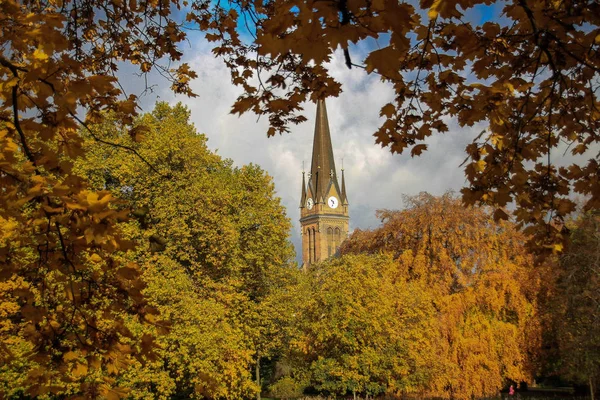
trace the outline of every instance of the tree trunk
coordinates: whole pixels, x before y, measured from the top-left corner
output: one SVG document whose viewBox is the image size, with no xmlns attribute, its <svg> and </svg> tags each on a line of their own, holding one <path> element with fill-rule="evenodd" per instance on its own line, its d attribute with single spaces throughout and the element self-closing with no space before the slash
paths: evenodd
<svg viewBox="0 0 600 400">
<path fill-rule="evenodd" d="M 260 358 L 257 354 L 257 359 L 255 369 L 255 373 L 256 383 L 258 387 L 258 390 L 256 398 L 257 400 L 261 400 L 261 391 L 262 389 L 260 377 Z"/>
<path fill-rule="evenodd" d="M 594 389 L 592 376 L 589 377 L 590 394 L 591 400 L 594 400 Z"/>
</svg>

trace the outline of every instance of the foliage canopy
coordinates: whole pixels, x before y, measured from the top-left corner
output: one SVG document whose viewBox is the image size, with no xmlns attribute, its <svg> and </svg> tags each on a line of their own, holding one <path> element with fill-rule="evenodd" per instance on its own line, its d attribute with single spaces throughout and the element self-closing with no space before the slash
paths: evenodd
<svg viewBox="0 0 600 400">
<path fill-rule="evenodd" d="M 144 324 L 155 318 L 156 309 L 148 305 L 141 294 L 144 286 L 137 263 L 120 263 L 114 252 L 132 247 L 118 223 L 126 219 L 128 213 L 108 190 L 95 190 L 73 170 L 74 161 L 84 155 L 83 139 L 78 130 L 87 126 L 89 135 L 96 136 L 89 124 L 101 121 L 104 111 L 113 110 L 123 124 L 130 124 L 136 112 L 136 97 L 124 98 L 114 74 L 120 62 L 129 61 L 138 64 L 143 72 L 159 58 L 177 60 L 182 55 L 174 46 L 182 37 L 172 24 L 155 24 L 172 11 L 162 3 L 75 1 L 9 1 L 0 2 L 0 247 L 3 329 L 0 356 L 4 365 L 26 356 L 31 363 L 25 373 L 32 395 L 75 391 L 112 398 L 122 395 L 113 374 L 133 356 L 140 359 L 154 347 L 152 337 L 146 338 L 141 348 L 134 348 L 126 342 L 133 334 L 124 322 L 131 317 Z M 176 91 L 187 92 L 187 78 L 194 75 L 182 65 L 173 77 Z M 110 372 L 97 381 L 89 383 L 82 378 L 100 368 Z M 18 350 L 14 348 L 7 337 L 18 337 Z"/>
<path fill-rule="evenodd" d="M 164 148 L 139 147 L 148 128 L 135 122 L 138 98 L 124 94 L 115 75 L 122 63 L 134 63 L 142 75 L 156 70 L 165 76 L 174 92 L 193 95 L 188 84 L 196 75 L 186 63 L 168 67 L 183 56 L 178 44 L 185 40 L 188 26 L 204 31 L 231 70 L 233 83 L 245 89 L 231 111 L 269 115 L 270 136 L 306 119 L 299 114 L 303 101 L 338 95 L 342 88 L 329 74 L 326 63 L 340 46 L 350 68 L 358 44 L 374 39 L 383 41 L 381 48 L 369 50 L 362 66 L 367 73 L 376 73 L 394 89 L 395 99 L 381 108 L 382 126 L 375 132 L 376 142 L 395 151 L 421 155 L 429 136 L 446 131 L 449 117 L 466 127 L 483 122 L 484 132 L 467 148 L 465 202 L 494 205 L 494 219 L 507 218 L 503 207 L 514 201 L 517 221 L 530 234 L 537 249 L 559 251 L 566 237 L 563 222 L 575 206 L 569 197 L 574 192 L 587 196 L 586 210 L 598 209 L 600 191 L 597 149 L 600 115 L 598 96 L 600 64 L 600 4 L 591 0 L 544 1 L 518 0 L 502 2 L 503 18 L 478 25 L 461 20 L 465 11 L 492 3 L 486 0 L 420 0 L 419 5 L 391 0 L 312 0 L 232 1 L 225 5 L 209 1 L 129 0 L 7 0 L 0 2 L 0 279 L 1 353 L 3 362 L 26 371 L 33 395 L 61 392 L 122 397 L 116 377 L 126 364 L 146 361 L 156 351 L 151 333 L 142 337 L 141 346 L 130 345 L 139 332 L 156 330 L 159 312 L 157 291 L 147 300 L 141 293 L 152 293 L 152 280 L 141 276 L 140 265 L 150 262 L 143 255 L 184 267 L 179 284 L 203 287 L 189 296 L 219 304 L 228 319 L 234 311 L 253 323 L 241 326 L 250 351 L 240 358 L 271 353 L 280 339 L 272 319 L 262 319 L 279 302 L 269 300 L 277 264 L 286 260 L 287 247 L 277 233 L 287 222 L 258 213 L 269 197 L 240 195 L 270 182 L 256 166 L 233 172 L 220 160 L 202 155 L 234 187 L 196 187 L 194 202 L 206 201 L 206 220 L 192 221 L 183 213 L 171 221 L 173 207 L 189 211 L 191 206 L 175 181 L 160 187 L 179 201 L 171 204 L 140 184 L 130 198 L 143 216 L 146 203 L 135 195 L 145 194 L 155 207 L 150 229 L 132 233 L 125 221 L 130 211 L 122 199 L 130 182 L 117 194 L 102 174 L 88 176 L 73 167 L 97 147 L 85 146 L 82 131 L 95 142 L 127 151 L 138 163 L 154 173 L 140 176 L 151 186 L 166 176 L 184 178 L 185 161 Z M 527 371 L 520 363 L 509 363 L 526 336 L 521 324 L 534 313 L 527 287 L 504 285 L 514 281 L 535 283 L 520 266 L 529 264 L 524 254 L 504 252 L 502 243 L 520 243 L 510 225 L 501 225 L 495 232 L 459 229 L 451 242 L 438 235 L 435 243 L 413 245 L 409 236 L 383 240 L 379 232 L 358 234 L 346 247 L 401 252 L 393 256 L 407 266 L 406 276 L 433 282 L 426 266 L 440 276 L 440 293 L 463 302 L 439 303 L 447 312 L 449 331 L 460 342 L 472 327 L 506 343 L 510 356 L 485 349 L 463 353 L 448 345 L 448 357 L 466 357 L 474 370 L 489 374 L 485 388 L 455 379 L 454 370 L 447 373 L 451 388 L 466 395 L 466 386 L 476 393 L 489 393 L 502 376 L 520 377 Z M 131 260 L 119 253 L 132 247 L 129 238 L 147 238 L 153 245 Z M 483 238 L 487 248 L 474 247 L 478 256 L 459 250 L 464 241 Z M 107 111 L 112 113 L 119 135 L 101 135 Z M 554 156 L 565 149 L 581 159 L 557 165 Z M 237 210 L 236 218 L 226 219 L 217 210 L 224 204 Z M 486 287 L 509 303 L 500 303 L 476 289 Z M 263 237 L 254 217 L 269 223 L 271 230 Z M 109 371 L 93 382 L 83 379 L 97 369 Z M 407 230 L 431 238 L 433 232 L 413 226 Z M 493 366 L 472 358 L 473 354 L 486 354 Z M 390 225 L 403 223 L 384 213 Z M 500 261 L 509 267 L 501 271 L 493 267 Z M 146 122 L 161 118 L 160 108 Z M 465 304 L 465 309 L 452 309 L 451 304 Z M 178 242 L 165 242 L 166 233 Z M 479 222 L 478 213 L 466 217 Z M 124 176 L 138 178 L 130 169 Z M 438 381 L 433 388 L 449 387 Z M 181 320 L 194 317 L 182 312 Z M 19 364 L 25 354 L 29 364 Z M 241 34 L 249 26 L 250 37 Z"/>
<path fill-rule="evenodd" d="M 25 390 L 30 394 L 42 389 L 55 393 L 110 397 L 166 398 L 171 396 L 225 398 L 246 397 L 258 390 L 249 372 L 258 354 L 267 358 L 279 347 L 285 309 L 289 305 L 281 297 L 297 271 L 290 269 L 293 251 L 288 239 L 290 224 L 274 191 L 272 181 L 260 168 L 251 165 L 238 168 L 207 149 L 205 136 L 198 134 L 188 120 L 190 111 L 180 105 L 172 107 L 160 102 L 153 112 L 135 119 L 132 126 L 144 131 L 144 139 L 138 143 L 128 134 L 129 129 L 114 112 L 104 116 L 102 123 L 89 125 L 96 137 L 82 133 L 85 158 L 78 158 L 72 171 L 88 183 L 89 190 L 103 190 L 113 201 L 110 211 L 131 216 L 114 226 L 126 241 L 138 244 L 133 250 L 111 252 L 110 259 L 117 265 L 136 265 L 140 269 L 127 268 L 125 277 L 139 282 L 139 296 L 154 315 L 146 315 L 141 319 L 108 296 L 98 297 L 114 314 L 102 315 L 102 307 L 94 311 L 104 318 L 115 316 L 116 321 L 99 319 L 105 326 L 118 321 L 127 334 L 115 337 L 117 349 L 107 354 L 102 348 L 64 349 L 65 339 L 58 336 L 52 349 L 32 345 L 23 324 L 15 293 L 19 293 L 21 280 L 14 278 L 5 284 L 0 310 L 10 317 L 2 330 L 4 368 L 0 374 L 3 394 L 13 395 Z M 47 351 L 60 360 L 74 364 L 73 372 L 67 374 L 56 360 L 42 362 Z M 53 380 L 62 384 L 53 386 L 41 379 L 33 380 L 31 374 L 45 368 Z M 141 351 L 155 340 L 156 346 L 150 354 Z M 90 260 L 91 266 L 107 262 L 97 257 Z M 57 276 L 46 275 L 47 282 L 56 285 Z M 104 362 L 89 360 L 88 351 Z M 97 138 L 113 144 L 97 144 Z M 68 299 L 57 307 L 69 307 Z M 10 245 L 9 237 L 1 244 Z M 140 162 L 141 155 L 148 163 Z"/>
<path fill-rule="evenodd" d="M 382 125 L 374 133 L 375 141 L 396 154 L 409 149 L 413 157 L 427 150 L 427 137 L 448 131 L 448 121 L 455 121 L 462 127 L 481 125 L 484 130 L 466 148 L 465 173 L 469 185 L 461 191 L 466 204 L 486 204 L 496 207 L 495 219 L 508 219 L 503 207 L 514 202 L 517 223 L 533 236 L 531 242 L 537 250 L 560 251 L 565 240 L 564 219 L 575 207 L 570 195 L 577 193 L 587 197 L 586 210 L 600 207 L 598 149 L 600 125 L 599 91 L 600 53 L 600 5 L 594 0 L 571 0 L 556 2 L 541 0 L 421 0 L 417 2 L 390 0 L 285 0 L 261 1 L 233 0 L 229 5 L 236 12 L 231 23 L 217 23 L 217 33 L 206 36 L 218 43 L 214 52 L 224 58 L 231 71 L 232 81 L 245 89 L 232 108 L 232 112 L 252 112 L 269 116 L 269 135 L 289 130 L 288 125 L 306 120 L 300 113 L 303 101 L 339 95 L 343 87 L 332 76 L 327 63 L 339 47 L 343 52 L 347 66 L 363 68 L 367 74 L 376 73 L 395 91 L 393 100 L 381 108 Z M 482 23 L 466 20 L 466 13 L 486 12 L 499 12 L 492 20 Z M 249 20 L 253 41 L 244 41 L 234 31 L 234 24 L 242 31 Z"/>
<path fill-rule="evenodd" d="M 198 134 L 189 120 L 190 112 L 180 104 L 171 107 L 165 103 L 158 103 L 153 112 L 137 118 L 133 127 L 144 127 L 144 140 L 137 144 L 113 115 L 107 115 L 97 130 L 102 139 L 133 148 L 151 164 L 139 163 L 139 157 L 116 146 L 98 145 L 91 138 L 86 143 L 87 157 L 77 164 L 78 169 L 94 186 L 106 188 L 126 202 L 134 218 L 129 224 L 128 232 L 139 245 L 134 252 L 129 252 L 123 257 L 142 266 L 148 287 L 144 292 L 148 300 L 170 324 L 170 332 L 148 331 L 136 325 L 138 336 L 145 333 L 155 335 L 161 347 L 153 363 L 132 365 L 126 373 L 128 386 L 136 388 L 136 396 L 144 397 L 156 392 L 162 396 L 233 398 L 247 396 L 256 390 L 248 371 L 261 340 L 272 342 L 278 327 L 271 327 L 273 316 L 263 310 L 267 299 L 286 283 L 285 274 L 294 276 L 288 268 L 293 252 L 287 238 L 290 224 L 278 199 L 274 197 L 274 188 L 270 179 L 260 168 L 250 165 L 235 169 L 230 162 L 207 150 L 205 137 Z"/>
<path fill-rule="evenodd" d="M 297 330 L 290 343 L 290 359 L 296 363 L 295 379 L 319 390 L 340 395 L 354 392 L 371 395 L 385 393 L 399 395 L 411 393 L 434 397 L 467 399 L 493 396 L 509 381 L 518 382 L 531 379 L 535 366 L 531 362 L 540 347 L 537 296 L 540 278 L 532 257 L 525 249 L 523 236 L 510 221 L 495 222 L 487 210 L 464 206 L 450 194 L 440 197 L 422 194 L 405 200 L 410 206 L 404 211 L 380 211 L 382 226 L 372 231 L 357 231 L 342 245 L 340 258 L 316 265 L 309 271 L 300 312 L 296 317 Z"/>
</svg>

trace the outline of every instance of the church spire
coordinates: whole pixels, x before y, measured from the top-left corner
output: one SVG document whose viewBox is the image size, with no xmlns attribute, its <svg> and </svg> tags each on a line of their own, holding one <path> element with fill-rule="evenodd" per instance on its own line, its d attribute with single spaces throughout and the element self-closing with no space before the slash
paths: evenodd
<svg viewBox="0 0 600 400">
<path fill-rule="evenodd" d="M 317 202 L 322 202 L 327 194 L 328 185 L 332 178 L 335 183 L 337 180 L 335 176 L 336 172 L 330 133 L 329 129 L 326 106 L 324 99 L 317 100 L 317 111 L 314 136 L 311 169 L 311 178 L 309 182 L 313 190 Z"/>
<path fill-rule="evenodd" d="M 303 164 L 303 183 L 300 210 L 300 218 L 302 237 L 302 260 L 305 267 L 324 260 L 337 254 L 340 245 L 347 238 L 349 230 L 349 222 L 348 205 L 342 161 L 342 181 L 340 186 L 336 171 L 326 108 L 324 100 L 318 100 L 313 145 L 313 151 L 310 169 L 306 182 Z"/>
</svg>

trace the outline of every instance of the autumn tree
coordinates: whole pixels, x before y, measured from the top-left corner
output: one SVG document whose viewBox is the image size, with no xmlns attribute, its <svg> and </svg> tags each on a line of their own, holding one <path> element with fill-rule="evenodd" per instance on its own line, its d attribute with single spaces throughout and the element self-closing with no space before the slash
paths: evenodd
<svg viewBox="0 0 600 400">
<path fill-rule="evenodd" d="M 343 396 L 349 394 L 374 396 L 386 393 L 397 394 L 421 391 L 438 371 L 434 339 L 438 329 L 432 297 L 433 293 L 421 282 L 408 282 L 391 256 L 349 255 L 312 266 L 299 290 L 305 296 L 295 315 L 296 331 L 291 340 L 289 351 L 290 362 L 295 366 L 292 377 L 285 376 L 283 380 L 294 378 L 298 383 L 324 393 Z"/>
<path fill-rule="evenodd" d="M 549 347 L 556 354 L 548 354 L 548 358 L 545 362 L 547 371 L 581 384 L 589 385 L 591 397 L 597 392 L 600 378 L 600 341 L 597 328 L 600 324 L 600 264 L 599 260 L 600 250 L 600 220 L 598 214 L 589 212 L 581 215 L 570 224 L 572 229 L 570 245 L 563 255 L 556 259 L 549 269 L 547 286 L 552 295 L 544 299 L 546 327 Z"/>
<path fill-rule="evenodd" d="M 478 25 L 462 20 L 463 11 L 484 6 L 484 1 L 423 0 L 417 5 L 385 1 L 312 1 L 228 2 L 161 0 L 124 1 L 70 0 L 8 0 L 0 2 L 0 223 L 0 256 L 2 260 L 2 316 L 8 320 L 2 331 L 23 338 L 18 351 L 4 341 L 0 351 L 3 363 L 12 363 L 25 353 L 36 366 L 28 379 L 44 390 L 81 390 L 90 396 L 111 394 L 112 378 L 91 386 L 81 380 L 87 372 L 108 367 L 138 354 L 121 339 L 132 336 L 124 324 L 123 312 L 143 321 L 155 311 L 144 303 L 136 264 L 120 265 L 112 254 L 129 246 L 116 226 L 128 214 L 106 190 L 96 190 L 72 169 L 75 161 L 84 155 L 82 129 L 98 143 L 107 143 L 94 128 L 110 110 L 133 139 L 140 140 L 145 129 L 133 127 L 138 98 L 122 92 L 116 76 L 120 66 L 128 62 L 138 67 L 141 75 L 154 71 L 164 76 L 176 93 L 193 95 L 188 84 L 195 74 L 186 63 L 179 64 L 187 27 L 207 32 L 208 39 L 216 42 L 214 51 L 231 69 L 233 82 L 245 88 L 233 112 L 251 111 L 269 116 L 271 135 L 285 130 L 287 124 L 305 120 L 299 113 L 302 101 L 339 94 L 341 87 L 330 75 L 325 63 L 340 46 L 349 66 L 360 65 L 353 57 L 354 44 L 374 38 L 381 40 L 381 48 L 370 51 L 362 64 L 367 73 L 376 73 L 395 90 L 395 99 L 380 110 L 384 120 L 375 139 L 396 153 L 410 147 L 415 156 L 427 148 L 423 141 L 434 133 L 447 131 L 447 118 L 455 118 L 462 127 L 482 122 L 486 129 L 467 149 L 466 173 L 470 185 L 462 191 L 465 202 L 494 205 L 496 219 L 507 217 L 500 207 L 515 202 L 517 222 L 527 230 L 537 248 L 561 250 L 563 219 L 574 207 L 568 196 L 573 192 L 588 195 L 587 210 L 598 207 L 598 163 L 593 153 L 598 131 L 599 5 L 592 1 L 555 2 L 519 0 L 503 3 L 503 19 Z M 214 265 L 210 279 L 226 274 L 239 253 L 228 259 L 215 244 L 216 254 L 205 248 L 205 265 Z M 563 142 L 584 161 L 555 165 L 554 160 Z M 154 168 L 133 146 L 112 143 Z M 214 235 L 229 238 L 228 226 Z M 163 247 L 160 235 L 153 238 L 155 247 Z M 241 275 L 254 276 L 253 267 L 248 267 Z M 240 35 L 249 26 L 252 35 Z"/>
<path fill-rule="evenodd" d="M 131 321 L 131 328 L 139 334 L 155 335 L 160 346 L 155 360 L 133 365 L 121 374 L 138 399 L 149 395 L 221 398 L 243 398 L 259 390 L 252 373 L 262 358 L 272 357 L 282 346 L 282 333 L 290 314 L 289 288 L 297 271 L 292 266 L 293 251 L 288 238 L 290 223 L 278 198 L 274 197 L 274 188 L 270 177 L 258 167 L 252 165 L 234 168 L 231 162 L 207 150 L 205 135 L 199 135 L 189 121 L 190 111 L 180 104 L 172 106 L 159 102 L 153 111 L 136 119 L 133 128 L 143 132 L 144 140 L 136 143 L 114 115 L 108 115 L 96 129 L 100 137 L 120 146 L 99 145 L 91 138 L 86 143 L 88 157 L 77 164 L 78 169 L 95 187 L 107 189 L 133 210 L 134 219 L 127 224 L 127 232 L 141 245 L 121 257 L 141 266 L 147 287 L 144 292 L 149 303 L 160 311 L 161 318 L 170 322 L 169 332 L 158 332 Z M 122 148 L 129 146 L 150 163 L 141 163 L 138 156 Z"/>
<path fill-rule="evenodd" d="M 204 31 L 235 15 L 210 2 L 148 1 L 117 1 L 75 0 L 21 1 L 11 0 L 0 3 L 0 100 L 0 202 L 2 277 L 2 315 L 7 321 L 2 327 L 1 363 L 28 372 L 23 384 L 32 396 L 47 392 L 112 397 L 124 395 L 115 379 L 126 363 L 142 360 L 152 347 L 152 339 L 146 336 L 141 349 L 130 342 L 136 335 L 125 323 L 137 318 L 150 331 L 157 328 L 156 307 L 149 307 L 141 294 L 144 286 L 136 263 L 126 262 L 116 252 L 128 249 L 130 232 L 122 232 L 120 223 L 131 213 L 127 204 L 115 199 L 124 193 L 114 193 L 110 184 L 99 186 L 74 171 L 72 166 L 87 156 L 83 138 L 128 152 L 163 180 L 165 174 L 135 149 L 134 142 L 141 140 L 147 128 L 133 124 L 137 111 L 137 96 L 125 94 L 117 78 L 120 67 L 128 63 L 138 66 L 140 75 L 156 72 L 165 78 L 174 92 L 190 95 L 189 82 L 196 74 L 184 63 L 171 67 L 183 56 L 178 44 L 186 39 L 185 26 L 174 19 L 175 10 L 189 6 L 189 21 L 199 22 Z M 200 258 L 192 261 L 179 254 L 178 264 L 195 263 L 204 269 L 191 270 L 213 296 L 220 293 L 219 304 L 232 304 L 237 311 L 248 297 L 260 300 L 269 294 L 271 286 L 260 283 L 270 266 L 284 262 L 275 258 L 290 250 L 285 240 L 273 245 L 260 228 L 267 226 L 285 230 L 287 223 L 263 214 L 252 204 L 272 200 L 269 196 L 253 198 L 244 194 L 243 188 L 262 185 L 272 190 L 271 181 L 255 166 L 224 174 L 238 189 L 236 197 L 213 198 L 210 207 L 235 204 L 239 213 L 228 220 L 211 213 L 198 226 L 198 235 L 190 239 L 187 232 L 171 232 L 182 246 L 195 247 Z M 101 131 L 107 112 L 111 112 L 119 131 L 128 133 L 132 140 L 126 144 L 108 141 Z M 154 252 L 166 247 L 165 237 L 155 232 L 150 238 Z M 269 244 L 280 254 L 257 253 L 252 250 L 267 249 Z M 103 378 L 89 383 L 85 378 L 94 372 Z M 205 189 L 219 194 L 219 184 Z M 15 379 L 5 381 L 14 390 Z M 144 215 L 143 206 L 133 214 Z M 246 283 L 251 290 L 240 293 Z M 218 171 L 228 170 L 221 162 Z M 239 240 L 239 246 L 232 245 L 232 240 Z"/>
<path fill-rule="evenodd" d="M 339 48 L 349 68 L 363 68 L 366 74 L 376 74 L 393 89 L 394 99 L 381 108 L 382 125 L 374 132 L 375 142 L 395 153 L 410 150 L 412 157 L 427 150 L 429 136 L 449 131 L 448 122 L 455 121 L 462 127 L 481 125 L 483 130 L 466 148 L 465 171 L 468 184 L 462 191 L 464 203 L 490 205 L 498 210 L 494 215 L 497 220 L 508 218 L 502 207 L 514 203 L 517 223 L 527 232 L 535 249 L 542 251 L 559 251 L 566 237 L 563 231 L 565 217 L 575 209 L 570 194 L 577 193 L 588 196 L 586 211 L 600 206 L 597 145 L 600 126 L 599 91 L 600 53 L 600 5 L 593 0 L 572 0 L 557 2 L 534 0 L 515 0 L 500 2 L 477 0 L 422 0 L 418 2 L 354 0 L 276 0 L 264 2 L 233 0 L 228 7 L 236 13 L 218 21 L 206 38 L 216 42 L 215 54 L 223 58 L 230 68 L 233 83 L 245 89 L 231 110 L 235 113 L 252 112 L 270 117 L 269 135 L 288 131 L 290 124 L 305 121 L 301 112 L 304 101 L 339 95 L 343 88 L 332 76 L 328 63 Z M 481 12 L 498 12 L 492 20 L 482 23 L 466 17 Z M 247 40 L 235 33 L 236 26 L 239 30 L 251 30 Z"/>
<path fill-rule="evenodd" d="M 398 262 L 398 275 L 410 282 L 420 283 L 431 299 L 439 325 L 438 335 L 430 349 L 439 359 L 441 366 L 426 388 L 431 395 L 449 398 L 469 398 L 495 395 L 508 380 L 517 382 L 530 379 L 533 369 L 530 361 L 539 346 L 539 330 L 536 301 L 540 278 L 533 266 L 532 257 L 524 250 L 525 237 L 515 229 L 514 224 L 505 221 L 495 222 L 489 212 L 484 209 L 463 207 L 459 200 L 448 194 L 439 198 L 426 194 L 406 198 L 407 209 L 403 211 L 381 211 L 377 214 L 382 220 L 382 226 L 372 231 L 357 231 L 343 244 L 341 254 L 373 254 L 388 253 Z"/>
<path fill-rule="evenodd" d="M 177 61 L 181 55 L 175 44 L 184 39 L 179 26 L 167 19 L 171 12 L 168 2 L 100 2 L 92 0 L 54 1 L 7 1 L 0 2 L 0 202 L 0 236 L 2 333 L 0 339 L 0 365 L 19 365 L 30 396 L 39 396 L 48 392 L 69 394 L 80 393 L 89 398 L 97 396 L 113 397 L 122 395 L 112 373 L 102 374 L 102 379 L 90 382 L 83 378 L 89 374 L 115 370 L 133 355 L 139 358 L 143 355 L 126 342 L 133 334 L 124 324 L 128 316 L 146 322 L 154 311 L 141 296 L 142 284 L 135 264 L 120 264 L 114 256 L 115 251 L 128 249 L 129 244 L 117 224 L 127 217 L 128 211 L 120 207 L 107 190 L 95 190 L 72 169 L 74 161 L 83 156 L 81 129 L 101 120 L 104 111 L 112 110 L 124 124 L 130 123 L 136 112 L 136 96 L 127 97 L 119 88 L 115 74 L 121 62 L 130 62 L 138 65 L 142 73 L 161 67 L 159 61 Z M 186 82 L 194 75 L 185 64 L 176 70 L 162 69 L 171 79 L 175 92 L 190 93 Z M 150 350 L 153 342 L 145 340 L 144 351 Z M 95 137 L 95 132 L 88 128 L 88 134 Z"/>
</svg>

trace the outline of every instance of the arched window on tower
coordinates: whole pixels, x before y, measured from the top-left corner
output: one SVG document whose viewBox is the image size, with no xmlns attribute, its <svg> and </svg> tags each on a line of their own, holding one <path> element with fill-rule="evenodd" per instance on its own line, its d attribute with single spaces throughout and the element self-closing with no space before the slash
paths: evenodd
<svg viewBox="0 0 600 400">
<path fill-rule="evenodd" d="M 313 246 L 312 258 L 313 262 L 317 262 L 316 251 L 316 233 L 315 228 L 312 228 L 312 236 Z"/>
<path fill-rule="evenodd" d="M 307 262 L 312 263 L 313 261 L 313 236 L 312 229 L 310 228 L 307 229 L 308 239 L 308 251 L 309 261 Z"/>
<path fill-rule="evenodd" d="M 335 244 L 336 242 L 335 251 L 337 254 L 337 250 L 338 251 L 342 241 L 341 236 L 341 232 L 340 228 L 336 227 L 335 230 Z"/>
<path fill-rule="evenodd" d="M 328 227 L 327 232 L 327 237 L 328 253 L 328 257 L 331 257 L 333 253 L 335 250 L 335 245 L 333 241 L 333 229 L 330 227 Z"/>
</svg>

